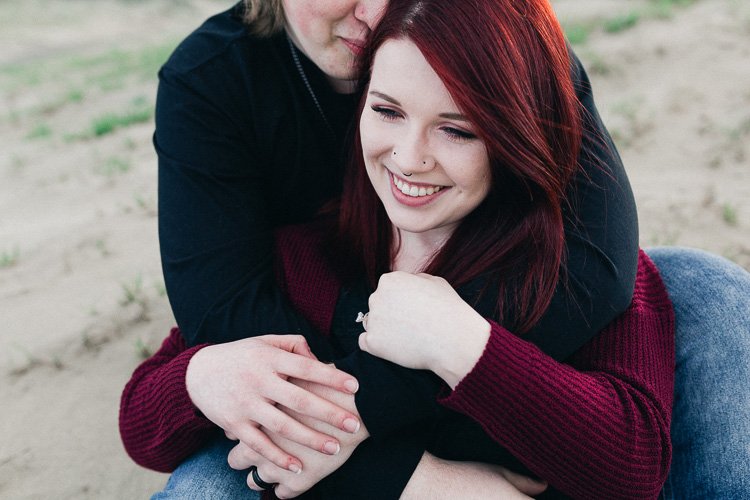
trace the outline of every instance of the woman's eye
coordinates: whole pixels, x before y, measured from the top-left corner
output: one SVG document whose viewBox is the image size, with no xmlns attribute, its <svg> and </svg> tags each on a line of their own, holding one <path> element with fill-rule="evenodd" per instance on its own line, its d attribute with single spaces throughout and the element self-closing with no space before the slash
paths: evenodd
<svg viewBox="0 0 750 500">
<path fill-rule="evenodd" d="M 443 131 L 454 140 L 465 141 L 471 140 L 476 138 L 476 135 L 470 132 L 460 129 L 452 127 L 444 127 Z"/>
<path fill-rule="evenodd" d="M 370 107 L 374 112 L 378 114 L 382 119 L 390 121 L 398 119 L 401 115 L 396 111 L 390 108 L 381 107 L 374 105 Z"/>
</svg>

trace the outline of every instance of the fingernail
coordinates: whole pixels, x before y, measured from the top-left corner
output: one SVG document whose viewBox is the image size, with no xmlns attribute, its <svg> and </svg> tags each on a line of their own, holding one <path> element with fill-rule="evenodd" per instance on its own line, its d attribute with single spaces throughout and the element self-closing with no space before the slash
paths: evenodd
<svg viewBox="0 0 750 500">
<path fill-rule="evenodd" d="M 359 430 L 360 426 L 360 422 L 357 420 L 351 418 L 347 418 L 343 423 L 343 429 L 351 433 L 355 433 Z"/>
<path fill-rule="evenodd" d="M 299 465 L 295 464 L 291 464 L 289 467 L 289 470 L 294 473 L 296 474 L 300 474 L 302 471 L 301 467 Z"/>
<path fill-rule="evenodd" d="M 331 441 L 327 441 L 329 442 L 326 442 L 323 448 L 324 452 L 330 455 L 336 455 L 339 453 L 340 449 L 340 445 L 338 443 Z"/>
<path fill-rule="evenodd" d="M 347 390 L 351 393 L 355 393 L 358 391 L 359 385 L 357 381 L 353 379 L 351 379 L 346 381 L 344 385 Z"/>
</svg>

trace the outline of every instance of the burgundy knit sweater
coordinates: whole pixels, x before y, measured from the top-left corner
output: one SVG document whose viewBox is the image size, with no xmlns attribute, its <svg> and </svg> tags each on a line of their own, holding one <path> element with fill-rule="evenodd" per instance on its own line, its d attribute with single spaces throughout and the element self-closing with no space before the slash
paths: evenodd
<svg viewBox="0 0 750 500">
<path fill-rule="evenodd" d="M 641 251 L 632 305 L 564 364 L 554 360 L 493 321 L 490 339 L 475 367 L 452 392 L 447 390 L 440 403 L 479 422 L 488 434 L 559 491 L 574 498 L 656 498 L 665 480 L 671 459 L 670 422 L 674 376 L 674 320 L 672 306 L 656 269 L 646 254 Z M 139 366 L 123 391 L 120 410 L 120 431 L 127 453 L 141 466 L 167 473 L 221 431 L 201 414 L 192 404 L 186 389 L 185 376 L 190 357 L 206 344 L 187 349 L 178 329 L 174 328 L 157 353 Z M 329 332 L 340 284 L 320 256 L 317 236 L 309 230 L 300 227 L 280 233 L 277 249 L 283 285 L 293 304 L 320 332 Z"/>
</svg>

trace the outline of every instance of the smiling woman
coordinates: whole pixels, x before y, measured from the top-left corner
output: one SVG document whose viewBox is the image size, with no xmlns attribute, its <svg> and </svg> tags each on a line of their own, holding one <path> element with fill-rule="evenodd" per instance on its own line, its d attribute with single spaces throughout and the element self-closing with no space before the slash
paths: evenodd
<svg viewBox="0 0 750 500">
<path fill-rule="evenodd" d="M 534 327 L 550 303 L 556 288 L 565 245 L 563 207 L 575 202 L 566 192 L 579 168 L 578 157 L 583 141 L 581 114 L 570 75 L 566 43 L 549 4 L 542 1 L 526 7 L 513 3 L 488 12 L 483 4 L 471 2 L 449 7 L 428 3 L 439 12 L 432 21 L 417 25 L 395 21 L 387 15 L 375 32 L 360 64 L 365 68 L 366 99 L 362 106 L 355 148 L 362 149 L 362 164 L 347 171 L 352 178 L 342 196 L 342 229 L 353 243 L 340 246 L 339 251 L 349 258 L 350 269 L 366 269 L 372 287 L 388 269 L 441 275 L 457 287 L 492 268 L 497 281 L 499 315 L 520 334 Z M 399 229 L 392 234 L 398 250 L 394 258 L 390 253 L 391 244 L 377 241 L 391 223 Z M 386 212 L 378 211 L 369 184 L 361 174 L 365 169 Z M 427 3 L 415 3 L 409 19 L 423 16 Z M 474 18 L 472 30 L 459 29 L 456 15 L 463 20 Z M 503 43 L 503 38 L 524 40 L 524 44 Z M 368 248 L 382 249 L 374 257 Z M 451 238 L 460 224 L 463 228 Z"/>
<path fill-rule="evenodd" d="M 470 130 L 474 127 L 460 112 L 445 86 L 414 44 L 407 40 L 393 40 L 385 43 L 378 52 L 359 127 L 363 156 L 369 178 L 391 222 L 398 231 L 400 250 L 392 269 L 418 272 L 422 269 L 401 261 L 418 246 L 429 255 L 435 253 L 449 237 L 458 223 L 484 200 L 490 188 L 490 167 L 486 147 Z M 399 77 L 406 74 L 411 75 L 408 80 Z"/>
</svg>

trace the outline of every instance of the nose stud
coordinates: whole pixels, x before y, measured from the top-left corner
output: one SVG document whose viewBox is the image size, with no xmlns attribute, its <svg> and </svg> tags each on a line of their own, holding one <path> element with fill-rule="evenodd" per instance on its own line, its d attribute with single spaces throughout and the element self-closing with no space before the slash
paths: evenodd
<svg viewBox="0 0 750 500">
<path fill-rule="evenodd" d="M 410 173 L 408 174 L 404 173 L 403 175 L 407 177 L 409 177 L 414 174 L 412 173 Z M 424 159 L 422 162 L 423 165 L 426 165 L 427 163 Z M 395 156 L 397 155 L 396 151 L 394 150 L 392 154 Z"/>
</svg>

